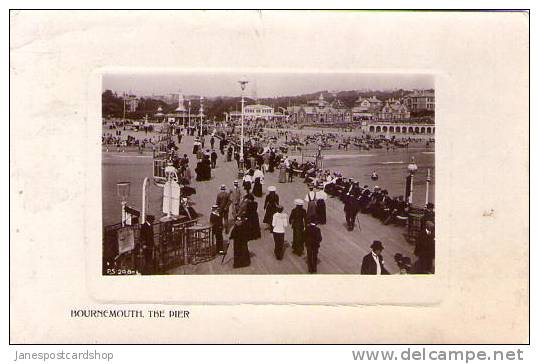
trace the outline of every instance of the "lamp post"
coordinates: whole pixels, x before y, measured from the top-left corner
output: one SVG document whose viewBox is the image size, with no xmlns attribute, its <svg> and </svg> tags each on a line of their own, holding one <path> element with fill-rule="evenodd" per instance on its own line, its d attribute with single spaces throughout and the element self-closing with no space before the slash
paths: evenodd
<svg viewBox="0 0 539 364">
<path fill-rule="evenodd" d="M 122 122 L 125 126 L 126 110 L 126 98 L 127 96 L 125 92 L 124 91 L 123 104 L 123 118 Z"/>
<path fill-rule="evenodd" d="M 202 137 L 202 130 L 203 112 L 203 102 L 204 98 L 202 95 L 200 98 L 200 130 L 200 137 Z"/>
<path fill-rule="evenodd" d="M 410 190 L 408 199 L 408 203 L 411 205 L 413 201 L 413 177 L 418 168 L 416 164 L 415 163 L 415 158 L 411 156 L 411 160 L 410 164 L 408 164 L 407 168 L 409 173 L 410 183 Z"/>
<path fill-rule="evenodd" d="M 144 224 L 146 220 L 147 207 L 148 203 L 149 187 L 149 178 L 147 177 L 146 176 L 143 182 L 142 193 L 142 195 L 141 224 Z"/>
<path fill-rule="evenodd" d="M 191 106 L 191 101 L 189 98 L 188 103 L 188 127 L 190 130 L 191 126 L 191 116 L 190 112 Z"/>
<path fill-rule="evenodd" d="M 427 171 L 426 188 L 425 206 L 426 205 L 429 203 L 429 186 L 431 181 L 430 170 L 429 168 Z"/>
<path fill-rule="evenodd" d="M 246 86 L 248 82 L 245 76 L 244 76 L 237 82 L 239 82 L 241 89 L 241 131 L 240 152 L 240 171 L 243 171 L 244 167 L 244 93 Z"/>
<path fill-rule="evenodd" d="M 126 214 L 126 207 L 129 196 L 130 190 L 130 182 L 118 182 L 117 185 L 117 194 L 118 196 L 121 200 L 122 209 L 121 213 L 122 219 L 122 227 L 124 227 L 126 222 L 127 217 Z"/>
</svg>

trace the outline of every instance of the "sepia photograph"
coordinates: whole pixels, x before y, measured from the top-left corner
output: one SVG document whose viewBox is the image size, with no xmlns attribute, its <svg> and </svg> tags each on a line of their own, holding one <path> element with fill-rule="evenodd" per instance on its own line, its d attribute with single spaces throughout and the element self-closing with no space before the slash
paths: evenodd
<svg viewBox="0 0 539 364">
<path fill-rule="evenodd" d="M 102 74 L 102 146 L 101 150 L 102 174 L 103 275 L 254 274 L 353 274 L 371 275 L 435 274 L 435 76 L 427 74 L 341 73 L 158 73 L 116 73 Z"/>
<path fill-rule="evenodd" d="M 530 219 L 530 15 L 528 11 L 308 10 L 11 10 L 9 20 L 9 90 L 10 184 L 9 235 L 10 342 L 16 344 L 398 344 L 526 344 L 530 333 Z M 378 348 L 340 347 L 347 359 L 364 361 Z M 328 363 L 343 355 L 323 348 L 313 356 Z M 119 361 L 155 360 L 132 350 Z M 402 347 L 393 358 L 410 361 L 414 347 Z M 28 351 L 21 348 L 10 359 L 26 360 Z"/>
</svg>

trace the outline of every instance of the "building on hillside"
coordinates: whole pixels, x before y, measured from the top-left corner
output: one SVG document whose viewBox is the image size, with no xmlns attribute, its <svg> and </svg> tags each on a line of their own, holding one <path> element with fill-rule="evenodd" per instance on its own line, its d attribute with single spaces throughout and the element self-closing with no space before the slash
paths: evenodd
<svg viewBox="0 0 539 364">
<path fill-rule="evenodd" d="M 399 100 L 393 99 L 388 99 L 385 103 L 381 109 L 376 115 L 376 120 L 395 120 L 410 119 L 410 113 L 408 109 L 404 103 Z"/>
<path fill-rule="evenodd" d="M 289 116 L 289 120 L 294 123 L 298 123 L 302 124 L 306 123 L 313 124 L 346 123 L 352 121 L 352 115 L 351 110 L 346 107 L 341 101 L 337 100 L 331 103 L 325 100 L 322 93 L 318 99 L 309 101 L 306 104 L 298 106 L 291 106 L 286 109 Z"/>
<path fill-rule="evenodd" d="M 410 113 L 403 101 L 395 99 L 389 99 L 385 101 L 382 101 L 376 98 L 376 95 L 368 98 L 359 97 L 352 109 L 353 117 L 354 121 L 365 120 L 398 120 L 410 118 Z"/>
<path fill-rule="evenodd" d="M 370 120 L 374 119 L 375 114 L 381 107 L 382 101 L 377 99 L 375 95 L 369 98 L 365 98 L 360 96 L 356 101 L 352 109 L 353 121 L 366 120 Z"/>
<path fill-rule="evenodd" d="M 403 100 L 406 105 L 410 111 L 422 111 L 426 110 L 433 111 L 435 110 L 435 95 L 433 91 L 418 90 L 420 91 L 415 91 L 410 94 L 406 95 Z"/>
</svg>

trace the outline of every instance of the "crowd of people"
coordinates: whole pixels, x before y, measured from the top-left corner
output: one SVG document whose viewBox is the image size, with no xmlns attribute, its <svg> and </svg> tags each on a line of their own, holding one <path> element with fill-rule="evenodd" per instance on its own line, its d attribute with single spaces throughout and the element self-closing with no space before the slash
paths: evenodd
<svg viewBox="0 0 539 364">
<path fill-rule="evenodd" d="M 108 148 L 113 147 L 119 148 L 121 150 L 125 150 L 121 148 L 132 147 L 149 148 L 154 149 L 158 141 L 153 138 L 136 138 L 132 135 L 128 135 L 122 136 L 121 131 L 119 129 L 115 135 L 111 133 L 104 133 L 102 136 L 102 145 Z"/>
<path fill-rule="evenodd" d="M 329 132 L 317 131 L 311 133 L 267 128 L 254 127 L 246 128 L 247 141 L 258 141 L 267 145 L 281 143 L 282 146 L 291 148 L 295 150 L 300 150 L 305 147 L 311 145 L 319 146 L 323 149 L 350 150 L 354 148 L 361 150 L 380 149 L 385 149 L 391 151 L 401 148 L 407 148 L 412 145 L 418 145 L 429 147 L 434 144 L 434 138 L 430 137 L 423 137 L 414 135 L 400 136 L 372 135 L 364 131 L 360 133 L 347 133 L 328 131 Z M 230 128 L 220 128 L 229 134 L 233 134 L 234 127 Z"/>
<path fill-rule="evenodd" d="M 233 241 L 234 253 L 234 269 L 249 266 L 251 262 L 248 246 L 249 241 L 260 239 L 262 235 L 261 223 L 265 225 L 265 229 L 273 235 L 274 243 L 274 255 L 277 260 L 283 260 L 285 251 L 285 238 L 286 228 L 290 225 L 293 231 L 292 249 L 294 254 L 302 256 L 305 249 L 307 253 L 307 263 L 309 272 L 315 273 L 317 268 L 318 254 L 318 249 L 322 240 L 322 236 L 318 225 L 325 223 L 322 218 L 325 214 L 325 210 L 321 213 L 320 204 L 311 204 L 312 200 L 308 192 L 307 209 L 304 209 L 304 199 L 295 199 L 296 206 L 289 216 L 285 213 L 275 186 L 268 187 L 263 206 L 264 214 L 261 222 L 258 214 L 258 203 L 249 185 L 244 183 L 240 185 L 239 181 L 234 181 L 232 190 L 228 191 L 226 185 L 221 185 L 220 190 L 216 197 L 216 203 L 212 207 L 210 222 L 219 254 L 225 254 L 225 248 L 223 240 L 223 232 L 229 235 L 229 240 Z"/>
<path fill-rule="evenodd" d="M 311 161 L 300 164 L 294 159 L 281 152 L 278 148 L 262 146 L 256 143 L 247 143 L 245 149 L 245 158 L 243 162 L 246 172 L 241 180 L 235 180 L 233 190 L 227 191 L 226 185 L 222 185 L 213 207 L 221 218 L 218 222 L 215 218 L 211 221 L 219 252 L 225 254 L 222 232 L 228 230 L 228 221 L 233 221 L 233 225 L 229 238 L 234 244 L 234 267 L 245 267 L 251 263 L 247 242 L 261 238 L 261 231 L 256 198 L 262 197 L 262 187 L 266 173 L 278 172 L 278 182 L 283 183 L 293 182 L 295 178 L 307 184 L 308 191 L 304 198 L 294 200 L 295 207 L 288 216 L 280 202 L 276 186 L 269 186 L 264 201 L 262 222 L 274 238 L 274 255 L 277 260 L 283 260 L 286 228 L 290 226 L 292 230 L 292 252 L 300 256 L 307 250 L 307 263 L 309 272 L 315 273 L 317 269 L 318 253 L 322 237 L 319 226 L 326 223 L 326 201 L 329 196 L 337 198 L 343 202 L 347 226 L 350 231 L 356 227 L 358 213 L 369 214 L 378 219 L 384 224 L 406 225 L 410 208 L 403 196 L 390 197 L 388 191 L 374 185 L 372 192 L 368 185 L 361 185 L 352 178 L 343 177 L 340 173 L 319 169 L 315 162 Z M 416 246 L 417 263 L 412 266 L 410 257 L 394 257 L 402 273 L 433 273 L 434 245 L 433 235 L 434 229 L 434 205 L 430 202 L 424 212 L 420 237 Z M 372 255 L 381 256 L 380 242 L 374 242 Z M 365 268 L 364 274 L 380 274 L 384 269 L 375 271 Z M 377 182 L 378 176 L 374 170 L 370 179 Z"/>
<path fill-rule="evenodd" d="M 205 130 L 194 139 L 192 154 L 196 157 L 195 179 L 201 182 L 210 180 L 219 160 L 217 149 L 221 155 L 222 163 L 235 161 L 238 169 L 244 171 L 229 190 L 223 183 L 220 187 L 209 216 L 209 220 L 219 254 L 227 254 L 224 233 L 232 243 L 234 254 L 234 269 L 251 265 L 251 257 L 248 246 L 250 241 L 261 239 L 264 229 L 273 235 L 275 259 L 279 261 L 285 258 L 285 237 L 289 228 L 292 235 L 292 253 L 298 256 L 306 254 L 307 268 L 310 273 L 317 273 L 318 254 L 323 238 L 320 226 L 327 223 L 326 202 L 329 197 L 342 201 L 347 229 L 353 231 L 358 224 L 358 213 L 369 214 L 384 224 L 406 225 L 410 208 L 403 196 L 390 196 L 388 191 L 377 186 L 370 187 L 340 173 L 321 169 L 316 160 L 300 163 L 276 143 L 284 137 L 286 145 L 317 145 L 321 150 L 324 145 L 346 149 L 351 144 L 367 143 L 368 137 L 346 137 L 333 133 L 319 133 L 301 137 L 285 131 L 278 131 L 276 136 L 261 129 L 249 131 L 243 147 L 244 155 L 241 159 L 238 137 L 233 128 L 227 131 Z M 414 252 L 417 259 L 412 265 L 412 259 L 398 254 L 394 257 L 400 269 L 399 273 L 434 273 L 434 204 L 429 204 L 423 214 L 420 233 Z M 261 221 L 258 214 L 259 204 L 258 199 L 264 196 L 264 188 L 266 173 L 278 173 L 278 183 L 306 183 L 306 195 L 294 200 L 294 206 L 289 215 L 282 206 L 276 186 L 269 186 L 262 205 L 263 213 Z M 178 156 L 176 143 L 181 143 L 183 133 L 193 135 L 197 130 L 191 129 L 176 133 L 178 139 L 168 138 L 166 146 L 167 159 L 176 170 L 182 187 L 191 185 L 193 176 L 188 155 Z M 383 243 L 376 239 L 371 246 L 371 252 L 362 259 L 361 274 L 387 274 L 382 257 Z M 103 134 L 103 144 L 113 144 L 121 139 L 121 135 Z M 125 142 L 140 145 L 156 142 L 150 138 L 140 141 L 128 135 Z M 370 179 L 375 183 L 379 177 L 374 170 Z M 394 146 L 401 141 L 393 139 L 385 143 Z"/>
</svg>

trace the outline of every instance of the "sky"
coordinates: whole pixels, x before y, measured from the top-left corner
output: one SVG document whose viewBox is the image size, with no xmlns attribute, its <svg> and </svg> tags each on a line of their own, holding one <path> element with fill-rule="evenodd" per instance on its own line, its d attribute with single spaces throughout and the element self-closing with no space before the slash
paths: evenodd
<svg viewBox="0 0 539 364">
<path fill-rule="evenodd" d="M 403 73 L 399 74 L 379 73 L 234 73 L 227 72 L 215 73 L 181 73 L 177 72 L 173 73 L 143 72 L 139 73 L 109 73 L 103 75 L 103 90 L 109 89 L 118 93 L 131 92 L 138 96 L 165 95 L 181 92 L 185 95 L 199 95 L 207 97 L 226 96 L 241 96 L 241 90 L 238 82 L 244 75 L 249 82 L 246 87 L 245 96 L 262 98 L 284 96 L 293 96 L 325 90 L 330 91 L 369 90 L 414 89 L 423 89 L 434 88 L 434 76 L 426 74 L 411 74 Z"/>
</svg>

